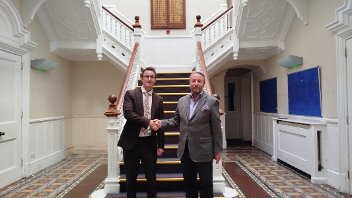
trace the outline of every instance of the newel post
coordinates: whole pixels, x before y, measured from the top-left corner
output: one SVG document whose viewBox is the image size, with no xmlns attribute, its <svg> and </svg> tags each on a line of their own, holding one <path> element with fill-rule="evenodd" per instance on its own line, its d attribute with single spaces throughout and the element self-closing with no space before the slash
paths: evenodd
<svg viewBox="0 0 352 198">
<path fill-rule="evenodd" d="M 195 32 L 195 38 L 196 44 L 199 40 L 200 42 L 202 38 L 202 28 L 203 24 L 200 22 L 201 16 L 199 15 L 197 15 L 196 18 L 197 21 L 195 25 L 194 24 Z"/>
<path fill-rule="evenodd" d="M 136 42 L 140 42 L 142 33 L 141 28 L 141 24 L 140 26 L 139 19 L 140 19 L 139 16 L 135 16 L 135 23 L 133 25 L 134 31 L 133 33 L 134 37 L 134 41 Z"/>
<path fill-rule="evenodd" d="M 120 154 L 117 145 L 119 129 L 118 117 L 120 113 L 118 111 L 115 104 L 118 98 L 114 95 L 110 95 L 108 98 L 110 104 L 107 112 L 104 113 L 105 117 L 106 115 L 108 119 L 108 125 L 106 129 L 107 133 L 108 153 L 108 174 L 104 182 L 105 185 L 104 188 L 106 194 L 118 194 L 120 191 L 119 179 L 120 177 L 120 168 L 118 163 L 120 160 Z"/>
</svg>

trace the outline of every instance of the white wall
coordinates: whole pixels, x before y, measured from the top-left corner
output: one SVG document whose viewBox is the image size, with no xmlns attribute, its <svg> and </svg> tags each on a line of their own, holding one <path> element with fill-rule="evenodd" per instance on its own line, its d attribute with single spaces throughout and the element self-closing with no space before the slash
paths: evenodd
<svg viewBox="0 0 352 198">
<path fill-rule="evenodd" d="M 109 62 L 100 62 L 93 61 L 89 62 L 74 62 L 72 72 L 72 126 L 71 131 L 72 145 L 74 150 L 79 149 L 107 149 L 107 135 L 105 129 L 107 126 L 107 120 L 103 113 L 107 111 L 109 103 L 107 99 L 109 95 L 117 95 L 118 94 L 124 78 L 124 74 Z"/>
<path fill-rule="evenodd" d="M 69 61 L 53 54 L 49 50 L 50 42 L 37 16 L 35 17 L 33 22 L 29 25 L 28 29 L 31 33 L 31 40 L 39 45 L 30 53 L 30 59 L 44 58 L 52 61 L 58 63 L 58 65 L 55 69 L 45 72 L 31 69 L 30 76 L 30 119 L 34 119 L 61 116 L 71 116 L 71 61 Z"/>
</svg>

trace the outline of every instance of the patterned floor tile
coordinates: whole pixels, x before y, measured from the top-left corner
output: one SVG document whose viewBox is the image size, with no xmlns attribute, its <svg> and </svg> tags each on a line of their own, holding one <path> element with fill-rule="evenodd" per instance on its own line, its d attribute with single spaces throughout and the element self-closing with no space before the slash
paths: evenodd
<svg viewBox="0 0 352 198">
<path fill-rule="evenodd" d="M 330 186 L 326 185 L 315 185 L 310 182 L 310 180 L 304 177 L 290 168 L 278 163 L 272 161 L 269 155 L 257 149 L 243 149 L 236 147 L 238 148 L 230 148 L 226 150 L 223 159 L 225 161 L 235 161 L 242 164 L 244 168 L 248 170 L 249 174 L 253 174 L 263 185 L 269 187 L 277 196 L 282 197 L 343 197 L 338 190 Z"/>
<path fill-rule="evenodd" d="M 273 197 L 303 197 L 310 198 L 331 197 L 335 198 L 339 197 L 343 197 L 339 191 L 328 185 L 314 185 L 306 177 L 283 165 L 272 161 L 269 155 L 253 147 L 231 147 L 224 151 L 223 162 L 235 162 L 260 186 Z M 66 159 L 36 174 L 21 180 L 3 189 L 0 189 L 0 197 L 61 197 L 73 188 L 88 175 L 94 171 L 96 167 L 102 163 L 106 163 L 107 157 L 106 153 L 96 152 L 92 152 L 88 154 L 71 155 Z M 228 185 L 234 188 L 240 192 L 238 197 L 245 197 L 238 187 L 225 171 L 224 175 L 228 181 Z M 98 188 L 102 188 L 101 184 Z"/>
</svg>

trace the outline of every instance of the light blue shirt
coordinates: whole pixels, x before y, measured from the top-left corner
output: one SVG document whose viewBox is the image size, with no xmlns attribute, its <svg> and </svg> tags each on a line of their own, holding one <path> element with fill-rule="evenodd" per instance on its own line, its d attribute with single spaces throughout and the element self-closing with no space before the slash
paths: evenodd
<svg viewBox="0 0 352 198">
<path fill-rule="evenodd" d="M 202 96 L 203 92 L 202 92 L 196 97 L 198 98 L 193 98 L 191 94 L 190 97 L 190 104 L 189 108 L 190 110 L 189 115 L 189 119 L 191 118 L 194 112 L 194 111 L 197 106 L 199 100 Z"/>
</svg>

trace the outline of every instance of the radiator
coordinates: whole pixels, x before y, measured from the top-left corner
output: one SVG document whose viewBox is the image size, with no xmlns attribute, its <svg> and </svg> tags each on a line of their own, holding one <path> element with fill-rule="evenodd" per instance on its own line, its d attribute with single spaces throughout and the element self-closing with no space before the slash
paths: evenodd
<svg viewBox="0 0 352 198">
<path fill-rule="evenodd" d="M 279 159 L 296 168 L 310 175 L 311 177 L 311 182 L 317 184 L 323 184 L 327 182 L 323 165 L 323 155 L 322 144 L 324 132 L 326 127 L 325 124 L 320 122 L 295 119 L 275 118 L 273 120 L 273 154 L 272 159 L 275 161 Z"/>
</svg>

